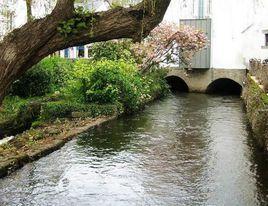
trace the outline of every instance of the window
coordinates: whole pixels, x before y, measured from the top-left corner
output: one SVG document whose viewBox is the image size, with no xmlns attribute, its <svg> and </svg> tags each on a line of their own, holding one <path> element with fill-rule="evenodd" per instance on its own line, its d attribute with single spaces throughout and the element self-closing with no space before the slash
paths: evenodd
<svg viewBox="0 0 268 206">
<path fill-rule="evenodd" d="M 78 58 L 83 58 L 85 54 L 85 47 L 83 46 L 79 46 L 78 48 L 77 46 L 78 54 Z"/>
<path fill-rule="evenodd" d="M 268 30 L 266 29 L 264 30 L 262 30 L 262 32 L 264 36 L 264 42 L 262 43 L 264 43 L 262 47 L 262 49 L 268 49 Z"/>
<path fill-rule="evenodd" d="M 64 52 L 64 56 L 65 58 L 69 58 L 69 49 L 65 49 Z"/>
<path fill-rule="evenodd" d="M 204 19 L 204 0 L 199 0 L 199 9 L 198 18 L 202 19 L 203 17 Z"/>
</svg>

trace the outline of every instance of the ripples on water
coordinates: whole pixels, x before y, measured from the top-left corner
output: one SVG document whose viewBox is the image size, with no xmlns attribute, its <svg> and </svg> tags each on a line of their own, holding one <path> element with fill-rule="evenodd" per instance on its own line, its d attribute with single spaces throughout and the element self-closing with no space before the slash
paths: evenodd
<svg viewBox="0 0 268 206">
<path fill-rule="evenodd" d="M 64 206 L 91 205 L 212 205 L 250 205 L 268 205 L 268 163 L 256 148 L 247 126 L 247 121 L 241 100 L 235 97 L 220 97 L 197 94 L 171 95 L 171 96 L 154 104 L 135 116 L 127 117 L 111 122 L 100 128 L 92 130 L 67 144 L 60 150 L 27 166 L 8 177 L 0 180 L 0 205 L 60 205 Z"/>
</svg>

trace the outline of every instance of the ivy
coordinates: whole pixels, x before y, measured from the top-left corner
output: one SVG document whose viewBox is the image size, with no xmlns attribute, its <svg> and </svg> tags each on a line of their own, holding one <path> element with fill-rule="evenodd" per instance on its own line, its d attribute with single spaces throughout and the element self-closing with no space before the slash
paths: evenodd
<svg viewBox="0 0 268 206">
<path fill-rule="evenodd" d="M 89 11 L 85 9 L 82 7 L 77 7 L 75 10 L 74 17 L 66 21 L 60 22 L 58 28 L 57 28 L 60 34 L 64 36 L 66 38 L 73 35 L 77 34 L 80 31 L 85 29 L 90 28 L 90 30 L 89 35 L 92 36 L 93 34 L 93 26 L 96 21 L 95 15 L 94 11 Z"/>
</svg>

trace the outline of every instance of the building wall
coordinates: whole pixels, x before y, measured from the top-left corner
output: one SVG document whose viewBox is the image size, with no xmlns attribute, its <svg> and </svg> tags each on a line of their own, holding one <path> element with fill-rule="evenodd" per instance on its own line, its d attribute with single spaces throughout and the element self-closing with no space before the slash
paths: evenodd
<svg viewBox="0 0 268 206">
<path fill-rule="evenodd" d="M 212 18 L 212 36 L 211 45 L 212 49 L 211 60 L 211 64 L 212 68 L 242 69 L 246 67 L 249 59 L 254 57 L 263 59 L 268 58 L 268 48 L 262 48 L 265 44 L 264 40 L 265 38 L 263 31 L 267 30 L 268 34 L 268 0 L 196 0 L 172 0 L 164 19 L 179 24 L 180 19 L 196 18 L 200 18 L 200 10 L 199 3 L 203 1 L 203 18 Z M 22 26 L 26 21 L 26 9 L 25 0 L 3 0 L 1 4 L 10 4 L 11 8 L 15 13 L 12 29 Z M 49 0 L 47 4 L 41 3 L 44 1 L 37 1 L 33 9 L 33 14 L 38 17 L 41 17 L 50 12 L 54 5 L 56 0 Z M 89 2 L 88 7 L 94 7 L 97 11 L 106 10 L 109 6 L 104 3 L 100 3 L 100 0 L 94 0 L 93 4 Z M 0 29 L 4 35 L 8 31 L 3 24 L 3 16 L 0 15 Z"/>
<path fill-rule="evenodd" d="M 266 0 L 218 0 L 203 0 L 204 4 L 203 18 L 212 18 L 212 39 L 210 43 L 212 51 L 211 56 L 211 68 L 240 69 L 246 68 L 248 60 L 251 58 L 259 58 L 263 59 L 268 58 L 268 50 L 261 47 L 265 45 L 265 36 L 262 30 L 268 30 L 268 1 Z M 179 24 L 179 19 L 190 19 L 199 18 L 198 4 L 200 0 L 172 0 L 171 4 L 165 17 L 165 21 L 170 21 Z"/>
<path fill-rule="evenodd" d="M 268 50 L 261 48 L 264 44 L 265 36 L 262 31 L 263 30 L 268 29 L 265 21 L 268 17 L 268 13 L 261 12 L 268 9 L 260 0 L 258 4 L 256 0 L 227 0 L 223 1 L 217 0 L 213 0 L 212 7 L 212 43 L 211 41 L 212 49 L 212 68 L 241 69 L 246 68 L 249 59 L 254 57 L 259 58 L 268 58 Z"/>
</svg>

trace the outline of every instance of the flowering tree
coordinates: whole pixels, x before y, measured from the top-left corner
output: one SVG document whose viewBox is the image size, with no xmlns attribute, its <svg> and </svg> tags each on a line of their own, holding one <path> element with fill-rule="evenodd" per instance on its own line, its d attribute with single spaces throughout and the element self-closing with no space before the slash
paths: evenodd
<svg viewBox="0 0 268 206">
<path fill-rule="evenodd" d="M 191 27 L 185 26 L 178 28 L 173 24 L 166 23 L 162 23 L 152 31 L 148 37 L 143 41 L 139 43 L 134 44 L 133 49 L 134 53 L 140 60 L 140 66 L 142 72 L 147 71 L 149 69 L 162 63 L 179 63 L 189 70 L 191 67 L 191 62 L 195 54 L 202 49 L 207 45 L 207 37 L 202 31 L 194 29 Z"/>
</svg>

